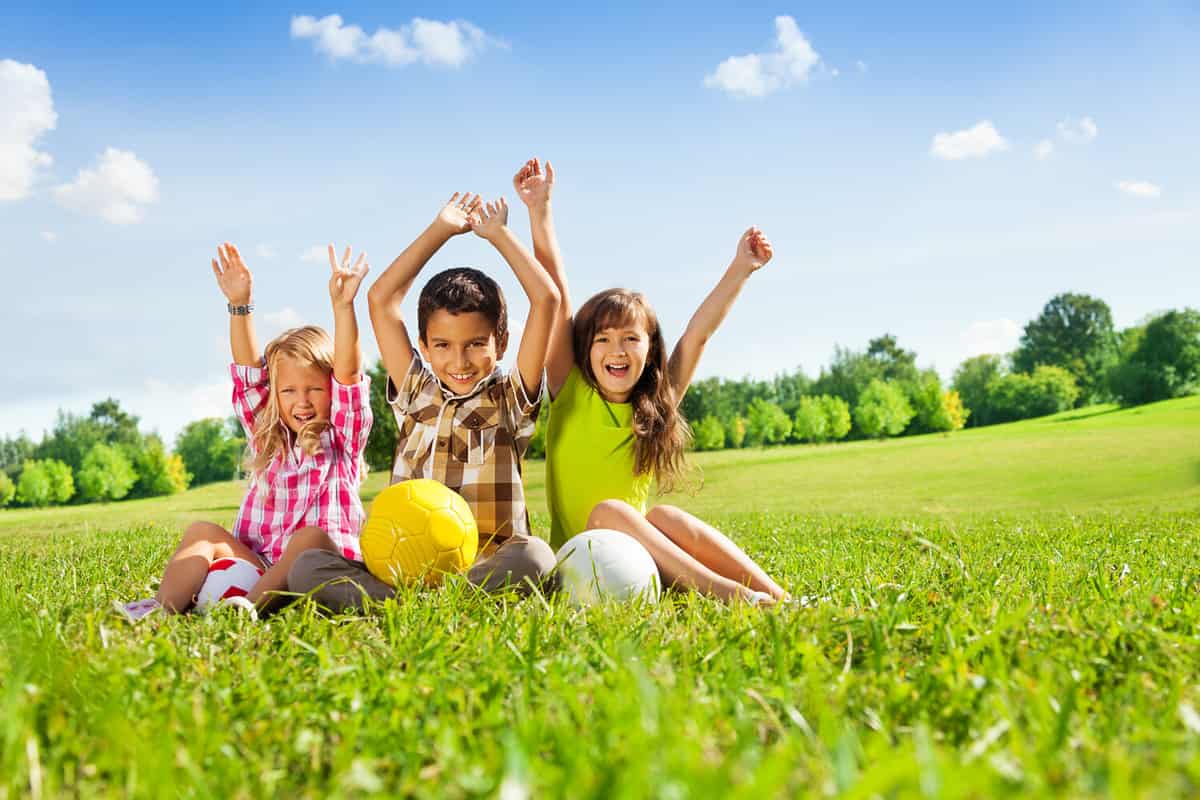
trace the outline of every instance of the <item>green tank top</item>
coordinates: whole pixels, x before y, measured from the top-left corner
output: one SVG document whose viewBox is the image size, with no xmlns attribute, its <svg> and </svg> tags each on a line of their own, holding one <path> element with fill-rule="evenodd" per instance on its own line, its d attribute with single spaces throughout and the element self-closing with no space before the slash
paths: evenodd
<svg viewBox="0 0 1200 800">
<path fill-rule="evenodd" d="M 599 502 L 610 499 L 622 500 L 645 513 L 652 481 L 649 475 L 634 476 L 634 437 L 632 425 L 633 408 L 630 403 L 609 403 L 584 378 L 578 367 L 574 366 L 550 407 L 546 444 L 546 489 L 552 525 L 550 542 L 555 549 L 573 536 L 585 530 L 590 512 Z"/>
</svg>

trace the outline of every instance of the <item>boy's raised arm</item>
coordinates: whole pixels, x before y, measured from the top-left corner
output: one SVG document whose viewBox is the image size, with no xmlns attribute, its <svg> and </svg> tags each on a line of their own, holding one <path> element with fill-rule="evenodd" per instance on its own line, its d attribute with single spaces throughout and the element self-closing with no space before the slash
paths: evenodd
<svg viewBox="0 0 1200 800">
<path fill-rule="evenodd" d="M 508 207 L 504 198 L 477 208 L 470 223 L 475 233 L 491 243 L 501 254 L 513 270 L 530 302 L 530 311 L 524 328 L 516 362 L 527 396 L 534 397 L 540 393 L 543 370 L 546 365 L 547 351 L 560 300 L 559 291 L 546 271 L 539 267 L 533 257 L 507 226 Z"/>
<path fill-rule="evenodd" d="M 538 159 L 531 159 L 514 175 L 513 184 L 518 195 L 528 208 L 535 257 L 552 279 L 560 294 L 560 303 L 555 317 L 546 360 L 547 388 L 552 399 L 558 394 L 574 362 L 573 343 L 573 316 L 563 264 L 554 226 L 551 199 L 555 174 L 551 163 L 547 160 L 544 171 Z"/>
<path fill-rule="evenodd" d="M 343 386 L 350 386 L 359 382 L 362 375 L 362 359 L 354 301 L 362 281 L 369 269 L 365 254 L 361 254 L 351 267 L 351 248 L 347 247 L 340 263 L 336 258 L 334 246 L 330 243 L 328 251 L 332 274 L 329 284 L 329 290 L 334 312 L 334 379 Z"/>
<path fill-rule="evenodd" d="M 470 230 L 469 217 L 479 202 L 479 196 L 466 193 L 461 195 L 456 192 L 438 214 L 434 221 L 393 261 L 368 290 L 368 305 L 373 328 L 385 368 L 395 383 L 401 381 L 411 365 L 413 354 L 413 346 L 402 317 L 401 304 L 421 270 L 432 256 L 452 237 Z"/>
<path fill-rule="evenodd" d="M 235 246 L 227 241 L 218 250 L 219 265 L 216 259 L 212 260 L 212 268 L 218 284 L 230 307 L 230 337 L 232 357 L 235 363 L 242 366 L 261 367 L 262 357 L 258 344 L 252 317 L 252 276 Z"/>
<path fill-rule="evenodd" d="M 669 378 L 676 395 L 675 402 L 680 403 L 691 381 L 705 346 L 725 318 L 749 276 L 770 261 L 773 254 L 772 246 L 760 229 L 751 226 L 740 238 L 735 256 L 722 278 L 697 309 L 671 355 L 668 367 Z"/>
</svg>

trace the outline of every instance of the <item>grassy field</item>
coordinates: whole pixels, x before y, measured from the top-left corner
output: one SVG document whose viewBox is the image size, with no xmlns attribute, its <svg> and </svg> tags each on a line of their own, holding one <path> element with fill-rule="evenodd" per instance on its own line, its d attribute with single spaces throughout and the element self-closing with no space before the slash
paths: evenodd
<svg viewBox="0 0 1200 800">
<path fill-rule="evenodd" d="M 199 518 L 229 523 L 241 496 L 236 483 L 205 487 L 173 498 L 41 511 L 0 511 L 0 694 L 4 699 L 0 797 L 83 795 L 529 797 L 1192 797 L 1200 791 L 1200 397 L 1128 410 L 1101 408 L 948 436 L 698 455 L 700 491 L 670 499 L 723 526 L 806 604 L 762 612 L 679 595 L 654 608 L 619 606 L 574 612 L 555 598 L 488 598 L 457 582 L 435 592 L 412 592 L 361 617 L 324 618 L 304 603 L 257 624 L 234 615 L 156 619 L 131 628 L 109 611 L 109 602 L 148 594 L 185 522 Z M 527 475 L 535 528 L 545 530 L 543 470 L 531 463 Z M 376 474 L 363 494 L 370 497 L 384 485 Z"/>
</svg>

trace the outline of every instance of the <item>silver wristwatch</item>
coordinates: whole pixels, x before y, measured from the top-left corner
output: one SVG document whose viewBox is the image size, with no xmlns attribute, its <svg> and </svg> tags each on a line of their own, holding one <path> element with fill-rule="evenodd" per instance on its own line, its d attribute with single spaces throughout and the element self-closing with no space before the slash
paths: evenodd
<svg viewBox="0 0 1200 800">
<path fill-rule="evenodd" d="M 227 303 L 228 310 L 231 315 L 240 316 L 250 315 L 254 310 L 254 304 L 235 305 L 231 303 Z"/>
</svg>

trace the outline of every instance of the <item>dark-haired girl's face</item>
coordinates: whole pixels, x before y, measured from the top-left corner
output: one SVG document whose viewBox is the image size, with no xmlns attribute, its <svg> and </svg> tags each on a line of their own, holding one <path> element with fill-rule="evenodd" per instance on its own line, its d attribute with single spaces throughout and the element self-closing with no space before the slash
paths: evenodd
<svg viewBox="0 0 1200 800">
<path fill-rule="evenodd" d="M 650 348 L 650 336 L 643 323 L 637 322 L 625 326 L 611 327 L 596 331 L 593 336 L 589 354 L 590 367 L 601 395 L 610 402 L 627 403 L 645 368 Z"/>
</svg>

